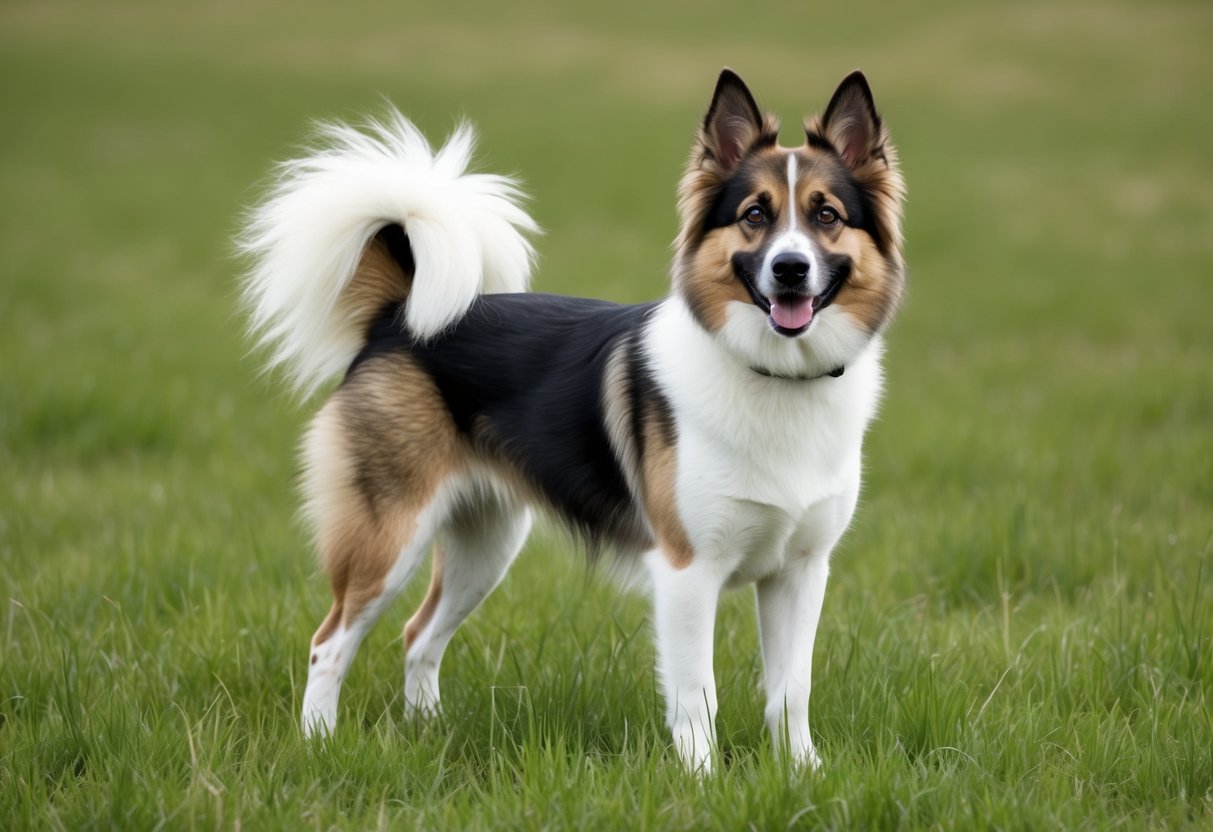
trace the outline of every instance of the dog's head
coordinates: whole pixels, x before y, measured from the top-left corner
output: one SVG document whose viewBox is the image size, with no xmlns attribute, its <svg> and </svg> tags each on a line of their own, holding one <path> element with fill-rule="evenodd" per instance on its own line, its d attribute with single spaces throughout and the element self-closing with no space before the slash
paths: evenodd
<svg viewBox="0 0 1213 832">
<path fill-rule="evenodd" d="M 673 269 L 674 283 L 697 322 L 750 364 L 782 374 L 814 374 L 845 366 L 889 321 L 898 306 L 905 280 L 901 231 L 901 206 L 905 189 L 896 156 L 864 75 L 855 71 L 841 82 L 823 113 L 805 122 L 805 144 L 794 149 L 778 146 L 778 121 L 762 113 L 742 79 L 728 69 L 722 72 L 680 186 L 681 227 Z"/>
</svg>

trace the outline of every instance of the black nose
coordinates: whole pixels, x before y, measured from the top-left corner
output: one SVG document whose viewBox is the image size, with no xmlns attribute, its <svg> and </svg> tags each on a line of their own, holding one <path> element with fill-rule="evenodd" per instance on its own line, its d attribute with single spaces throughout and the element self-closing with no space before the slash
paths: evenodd
<svg viewBox="0 0 1213 832">
<path fill-rule="evenodd" d="M 775 279 L 781 284 L 787 287 L 792 287 L 804 281 L 809 271 L 809 262 L 805 256 L 798 252 L 791 251 L 779 254 L 772 260 L 772 269 Z"/>
</svg>

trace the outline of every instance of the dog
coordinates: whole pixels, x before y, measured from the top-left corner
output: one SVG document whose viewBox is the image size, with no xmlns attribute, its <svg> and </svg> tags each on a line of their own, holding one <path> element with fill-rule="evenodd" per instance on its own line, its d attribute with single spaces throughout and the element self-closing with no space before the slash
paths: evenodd
<svg viewBox="0 0 1213 832">
<path fill-rule="evenodd" d="M 252 330 L 298 390 L 306 395 L 339 378 L 302 440 L 304 506 L 335 600 L 311 642 L 301 725 L 308 736 L 333 732 L 342 682 L 363 637 L 433 550 L 429 593 L 405 626 L 404 704 L 409 715 L 438 712 L 440 660 L 458 627 L 499 583 L 528 537 L 534 508 L 546 509 L 588 547 L 641 574 L 652 599 L 658 673 L 674 748 L 689 769 L 711 771 L 717 696 L 713 675 L 713 635 L 718 599 L 723 589 L 755 583 L 765 676 L 766 718 L 776 749 L 798 764 L 821 765 L 809 728 L 811 660 L 832 551 L 850 522 L 860 490 L 862 438 L 881 398 L 883 334 L 899 305 L 906 279 L 901 227 L 904 185 L 895 151 L 862 72 L 846 76 L 822 113 L 806 121 L 802 146 L 780 147 L 776 118 L 763 114 L 741 77 L 727 69 L 721 72 L 680 183 L 671 290 L 664 299 L 635 305 L 527 292 L 536 229 L 513 179 L 467 171 L 474 135 L 463 124 L 437 152 L 397 111 L 361 130 L 330 124 L 314 152 L 284 165 L 265 198 L 251 210 L 240 245 L 251 261 L 243 288 Z"/>
</svg>

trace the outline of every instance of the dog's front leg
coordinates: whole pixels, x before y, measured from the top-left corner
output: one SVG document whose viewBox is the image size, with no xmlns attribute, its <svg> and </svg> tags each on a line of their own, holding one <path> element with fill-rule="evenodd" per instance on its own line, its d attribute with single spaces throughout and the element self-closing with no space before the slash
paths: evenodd
<svg viewBox="0 0 1213 832">
<path fill-rule="evenodd" d="M 776 750 L 786 752 L 792 760 L 817 768 L 821 764 L 809 731 L 809 704 L 812 656 L 828 575 L 828 554 L 817 554 L 788 563 L 781 571 L 759 582 L 757 586 L 757 598 L 767 697 L 766 718 Z"/>
<path fill-rule="evenodd" d="M 693 561 L 688 565 L 672 565 L 661 551 L 655 550 L 648 555 L 654 594 L 654 620 L 657 651 L 657 669 L 667 707 L 667 722 L 680 757 L 689 769 L 705 774 L 710 772 L 712 752 L 715 741 L 714 721 L 717 709 L 717 699 L 713 671 L 713 638 L 717 604 L 724 580 L 711 565 Z"/>
</svg>

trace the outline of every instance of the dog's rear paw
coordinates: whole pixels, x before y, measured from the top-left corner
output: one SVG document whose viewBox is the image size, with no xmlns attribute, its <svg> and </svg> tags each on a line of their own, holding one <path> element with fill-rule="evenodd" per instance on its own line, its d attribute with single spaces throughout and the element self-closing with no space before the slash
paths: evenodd
<svg viewBox="0 0 1213 832">
<path fill-rule="evenodd" d="M 404 688 L 404 711 L 406 719 L 415 720 L 428 720 L 441 716 L 441 705 L 436 672 L 430 673 L 421 667 L 413 667 L 407 672 Z"/>
</svg>

